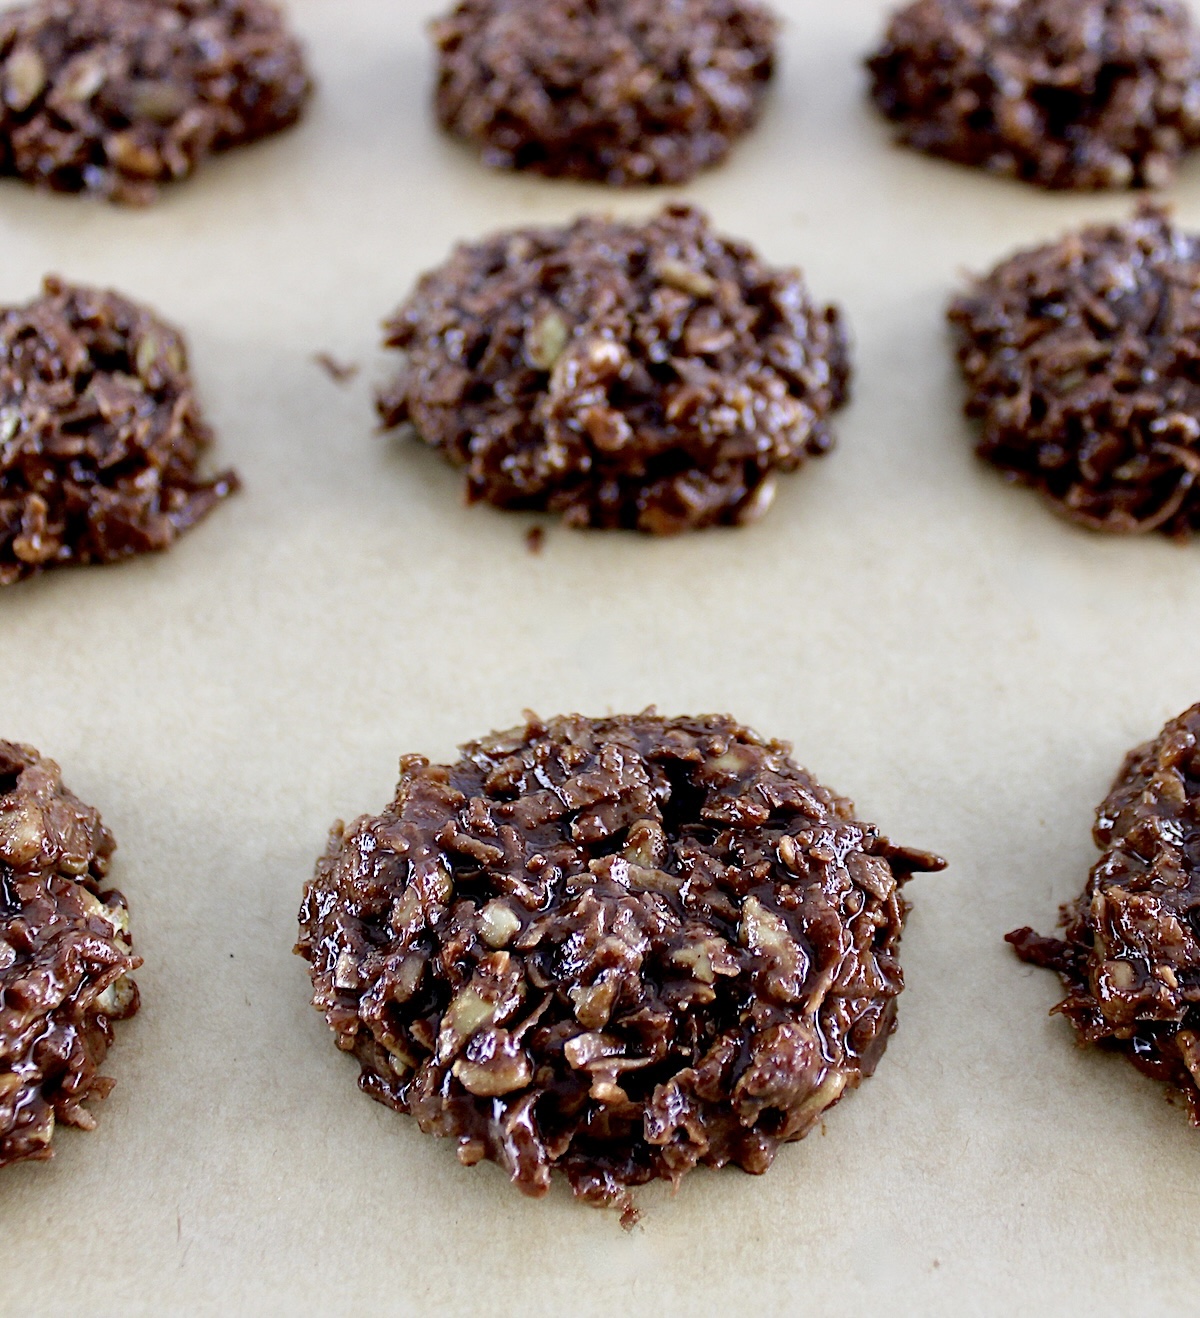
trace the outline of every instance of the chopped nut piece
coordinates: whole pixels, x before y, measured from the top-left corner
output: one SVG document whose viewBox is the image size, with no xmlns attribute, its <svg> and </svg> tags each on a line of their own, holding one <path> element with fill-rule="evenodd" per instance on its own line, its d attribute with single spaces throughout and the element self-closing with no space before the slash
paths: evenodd
<svg viewBox="0 0 1200 1318">
<path fill-rule="evenodd" d="M 114 1019 L 122 1019 L 132 1013 L 130 1009 L 137 1001 L 137 988 L 133 981 L 123 975 L 96 997 L 95 1006 L 98 1011 Z"/>
<path fill-rule="evenodd" d="M 13 866 L 24 866 L 34 860 L 42 851 L 46 836 L 41 810 L 36 801 L 10 795 L 0 799 L 0 859 Z"/>
<path fill-rule="evenodd" d="M 58 98 L 70 102 L 82 102 L 90 100 L 104 85 L 106 78 L 106 71 L 103 59 L 92 55 L 86 55 L 76 59 L 64 69 L 54 88 L 54 93 Z"/>
<path fill-rule="evenodd" d="M 338 958 L 335 968 L 333 980 L 335 986 L 342 989 L 355 989 L 360 987 L 360 983 L 357 963 L 353 956 L 344 951 Z"/>
<path fill-rule="evenodd" d="M 664 259 L 658 262 L 654 271 L 664 283 L 678 290 L 699 298 L 710 298 L 717 288 L 716 281 L 709 275 L 678 260 Z"/>
<path fill-rule="evenodd" d="M 474 1040 L 468 1050 L 467 1055 L 454 1063 L 452 1073 L 468 1092 L 480 1097 L 493 1098 L 503 1096 L 528 1087 L 532 1078 L 532 1068 L 529 1058 L 520 1045 L 506 1030 L 489 1030 Z"/>
<path fill-rule="evenodd" d="M 188 94 L 184 87 L 171 81 L 146 79 L 131 82 L 129 86 L 129 101 L 134 118 L 148 120 L 164 125 L 170 124 L 182 115 L 188 104 Z"/>
<path fill-rule="evenodd" d="M 4 64 L 4 102 L 10 110 L 19 112 L 27 109 L 42 91 L 46 84 L 47 77 L 45 64 L 35 48 L 27 45 L 18 45 L 12 50 Z"/>
<path fill-rule="evenodd" d="M 560 359 L 570 338 L 570 331 L 564 318 L 555 311 L 549 311 L 531 325 L 527 333 L 526 354 L 531 365 L 539 370 L 550 371 Z"/>
<path fill-rule="evenodd" d="M 439 1053 L 443 1056 L 453 1054 L 485 1024 L 489 1024 L 495 1019 L 495 1006 L 483 998 L 474 987 L 468 987 L 458 994 L 451 1003 L 443 1019 L 441 1033 L 439 1037 Z"/>
<path fill-rule="evenodd" d="M 572 1002 L 577 1020 L 588 1030 L 600 1030 L 607 1024 L 620 991 L 620 978 L 616 976 L 602 977 L 595 984 L 586 987 L 580 986 L 568 990 L 568 996 Z"/>
<path fill-rule="evenodd" d="M 501 900 L 495 900 L 486 904 L 481 911 L 479 925 L 481 938 L 490 947 L 498 949 L 507 946 L 521 929 L 521 920 L 507 903 Z"/>
<path fill-rule="evenodd" d="M 658 869 L 667 856 L 669 845 L 666 835 L 660 823 L 654 820 L 640 820 L 630 827 L 623 853 L 624 858 L 643 868 L 650 869 Z"/>
<path fill-rule="evenodd" d="M 157 177 L 163 166 L 162 157 L 153 145 L 143 141 L 134 132 L 119 132 L 111 135 L 105 139 L 104 146 L 110 160 L 124 175 L 143 180 L 151 180 Z"/>
<path fill-rule="evenodd" d="M 466 1165 L 491 1157 L 529 1194 L 542 1195 L 559 1169 L 581 1198 L 635 1215 L 629 1188 L 659 1177 L 675 1182 L 698 1163 L 765 1172 L 782 1143 L 802 1137 L 834 1102 L 874 1071 L 893 1028 L 902 979 L 897 950 L 907 907 L 897 890 L 914 872 L 943 866 L 938 857 L 895 847 L 791 761 L 787 745 L 762 740 L 727 717 L 663 719 L 651 710 L 633 717 L 536 719 L 466 746 L 453 766 L 405 756 L 395 798 L 382 814 L 334 831 L 303 898 L 297 951 L 309 961 L 314 1005 L 325 1014 L 340 1047 L 359 1057 L 364 1091 L 415 1120 L 423 1131 L 453 1138 Z M 429 875 L 445 865 L 458 898 L 423 921 Z M 782 864 L 786 838 L 794 865 Z"/>
</svg>

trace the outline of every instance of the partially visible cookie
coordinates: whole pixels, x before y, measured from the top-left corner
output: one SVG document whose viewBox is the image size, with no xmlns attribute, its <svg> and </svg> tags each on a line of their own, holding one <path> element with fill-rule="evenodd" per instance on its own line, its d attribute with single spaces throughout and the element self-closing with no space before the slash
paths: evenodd
<svg viewBox="0 0 1200 1318">
<path fill-rule="evenodd" d="M 586 217 L 567 227 L 518 230 L 459 247 L 445 265 L 425 276 L 388 325 L 388 344 L 405 352 L 404 369 L 378 400 L 386 426 L 411 421 L 420 437 L 466 471 L 469 497 L 507 508 L 550 510 L 576 526 L 635 529 L 657 534 L 750 521 L 764 512 L 774 496 L 775 478 L 833 447 L 827 418 L 847 399 L 850 371 L 846 332 L 838 308 L 813 302 L 798 270 L 767 266 L 748 245 L 718 236 L 702 211 L 672 206 L 644 224 Z"/>
<path fill-rule="evenodd" d="M 164 549 L 239 487 L 232 470 L 207 480 L 199 476 L 198 465 L 213 439 L 195 396 L 182 335 L 145 308 L 113 292 L 77 287 L 50 277 L 41 297 L 26 306 L 0 309 L 0 587 L 52 567 L 107 562 Z"/>
<path fill-rule="evenodd" d="M 1200 1125 L 1200 708 L 1198 704 L 1167 724 L 1156 739 L 1130 752 L 1105 802 L 1097 809 L 1094 840 L 1104 853 L 1092 869 L 1082 895 L 1061 909 L 1064 938 L 1041 937 L 1026 927 L 1006 935 L 1022 960 L 1057 971 L 1068 993 L 1054 1010 L 1072 1022 L 1082 1043 L 1099 1045 L 1123 1053 L 1138 1069 L 1173 1086 L 1185 1098 L 1193 1125 Z"/>
<path fill-rule="evenodd" d="M 113 1038 L 112 1023 L 132 1016 L 139 1007 L 138 989 L 129 976 L 142 962 L 131 950 L 125 898 L 104 885 L 115 843 L 95 810 L 83 804 L 63 786 L 58 766 L 29 747 L 0 741 L 0 1166 L 25 1160 L 49 1158 L 56 1122 L 89 1130 L 97 1124 L 85 1104 L 109 1094 L 115 1082 L 98 1073 Z"/>
<path fill-rule="evenodd" d="M 769 10 L 753 0 L 465 0 L 433 27 L 440 56 L 436 105 L 444 127 L 478 146 L 489 165 L 623 185 L 684 182 L 725 157 L 734 141 L 755 125 L 774 65 L 777 22 Z"/>
<path fill-rule="evenodd" d="M 542 1196 L 559 1171 L 584 1201 L 621 1208 L 626 1224 L 637 1217 L 628 1190 L 658 1177 L 676 1183 L 698 1164 L 766 1172 L 783 1143 L 804 1137 L 832 1106 L 874 1072 L 893 1030 L 903 981 L 898 948 L 908 906 L 900 890 L 914 873 L 944 868 L 941 858 L 893 844 L 793 761 L 787 744 L 764 740 L 726 716 L 664 719 L 651 710 L 635 716 L 539 720 L 466 746 L 452 766 L 406 755 L 394 801 L 380 815 L 337 826 L 304 896 L 297 949 L 310 963 L 315 1005 L 361 1066 L 361 1087 L 372 1097 L 414 1117 L 423 1132 L 455 1139 L 464 1165 L 491 1159 L 528 1195 Z"/>
<path fill-rule="evenodd" d="M 0 170 L 51 190 L 92 193 L 121 203 L 142 204 L 154 201 L 160 184 L 188 176 L 205 156 L 274 133 L 297 121 L 312 89 L 300 46 L 270 0 L 34 0 L 0 14 Z"/>
<path fill-rule="evenodd" d="M 919 0 L 894 14 L 881 47 L 869 61 L 876 105 L 898 125 L 901 141 L 919 150 L 1051 188 L 1097 189 L 1135 186 L 1164 187 L 1173 180 L 1181 153 L 1200 142 L 1200 35 L 1185 5 L 1171 0 Z"/>
<path fill-rule="evenodd" d="M 1121 533 L 1156 531 L 1184 539 L 1200 525 L 1200 238 L 1173 227 L 1164 211 L 1146 208 L 1128 223 L 1095 225 L 1055 242 L 1011 257 L 953 301 L 949 313 L 968 390 L 967 413 L 982 423 L 977 452 L 1013 480 L 1039 490 L 1060 513 L 1092 529 Z"/>
</svg>

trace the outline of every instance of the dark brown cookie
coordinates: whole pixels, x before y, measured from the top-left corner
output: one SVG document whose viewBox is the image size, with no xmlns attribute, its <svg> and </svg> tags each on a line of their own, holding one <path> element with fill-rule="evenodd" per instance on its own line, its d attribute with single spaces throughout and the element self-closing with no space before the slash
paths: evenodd
<svg viewBox="0 0 1200 1318">
<path fill-rule="evenodd" d="M 107 1095 L 115 1082 L 98 1074 L 113 1037 L 112 1022 L 133 1016 L 139 1005 L 138 989 L 129 976 L 142 962 L 131 950 L 125 898 L 103 885 L 115 843 L 94 809 L 85 806 L 62 785 L 59 767 L 30 748 L 0 741 L 0 1166 L 24 1160 L 49 1158 L 56 1121 L 90 1131 L 97 1123 L 84 1104 Z"/>
<path fill-rule="evenodd" d="M 131 205 L 154 201 L 160 184 L 188 176 L 205 156 L 275 132 L 296 122 L 312 89 L 299 44 L 289 33 L 279 11 L 267 0 L 37 0 L 0 14 L 0 170 L 53 190 L 91 193 Z"/>
<path fill-rule="evenodd" d="M 419 435 L 467 473 L 468 497 L 506 508 L 550 510 L 577 527 L 630 528 L 659 534 L 752 520 L 770 506 L 778 471 L 790 471 L 833 446 L 826 418 L 847 399 L 849 374 L 847 339 L 838 309 L 813 303 L 798 271 L 766 266 L 747 245 L 719 237 L 699 210 L 673 206 L 642 225 L 587 217 L 565 228 L 519 230 L 460 247 L 445 265 L 427 275 L 388 326 L 387 344 L 406 352 L 405 368 L 378 401 L 385 425 L 411 421 Z"/>
<path fill-rule="evenodd" d="M 726 156 L 733 142 L 755 124 L 773 67 L 777 23 L 767 8 L 750 0 L 465 0 L 433 28 L 441 58 L 435 108 L 444 127 L 480 147 L 485 161 L 494 166 L 624 185 L 683 182 Z"/>
<path fill-rule="evenodd" d="M 1200 704 L 1167 724 L 1157 739 L 1129 753 L 1106 801 L 1098 808 L 1093 838 L 1103 854 L 1092 870 L 1083 894 L 1060 912 L 1065 939 L 1043 937 L 1024 927 L 1006 936 L 1023 960 L 1059 972 L 1068 994 L 1054 1010 L 1072 1022 L 1082 1042 L 1120 1051 L 1144 1073 L 1174 1086 L 1186 1099 L 1193 1125 L 1200 1125 L 1200 723 Z"/>
<path fill-rule="evenodd" d="M 676 1182 L 697 1163 L 765 1172 L 783 1142 L 801 1138 L 840 1097 L 874 1071 L 893 1028 L 902 979 L 897 946 L 908 908 L 899 891 L 913 872 L 943 868 L 940 858 L 893 845 L 791 760 L 787 744 L 763 741 L 727 717 L 665 719 L 648 712 L 593 721 L 577 716 L 541 721 L 465 746 L 459 763 L 444 767 L 407 755 L 395 800 L 382 814 L 335 827 L 303 900 L 298 950 L 311 964 L 315 1005 L 361 1064 L 365 1092 L 416 1119 L 423 1132 L 455 1138 L 465 1165 L 491 1158 L 529 1195 L 542 1195 L 559 1168 L 581 1198 L 634 1213 L 628 1189 L 658 1177 Z"/>
<path fill-rule="evenodd" d="M 948 315 L 957 333 L 959 358 L 969 388 L 967 413 L 983 423 L 977 452 L 1013 480 L 1040 490 L 1064 515 L 1092 529 L 1122 533 L 1154 531 L 1185 539 L 1200 523 L 1200 240 L 1174 229 L 1163 212 L 1145 208 L 1131 223 L 1093 226 L 1053 244 L 1012 256 L 953 302 Z"/>
<path fill-rule="evenodd" d="M 874 99 L 882 111 L 899 125 L 900 140 L 916 149 L 1052 188 L 1096 189 L 1135 186 L 1164 187 L 1173 180 L 1182 151 L 1200 142 L 1200 39 L 1186 6 L 1173 0 L 917 0 L 894 15 L 881 48 L 869 61 Z"/>
<path fill-rule="evenodd" d="M 195 398 L 182 335 L 144 308 L 114 293 L 72 286 L 50 278 L 42 297 L 25 307 L 0 309 L 0 586 L 55 566 L 110 562 L 141 553 L 164 550 L 239 486 L 233 471 L 202 481 L 196 468 L 213 439 Z"/>
</svg>

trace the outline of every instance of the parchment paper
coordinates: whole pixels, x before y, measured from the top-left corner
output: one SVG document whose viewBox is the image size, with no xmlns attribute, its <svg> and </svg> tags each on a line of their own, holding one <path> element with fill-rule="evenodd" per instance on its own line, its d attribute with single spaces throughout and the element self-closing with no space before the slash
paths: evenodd
<svg viewBox="0 0 1200 1318">
<path fill-rule="evenodd" d="M 99 806 L 121 844 L 112 876 L 131 903 L 145 1008 L 120 1034 L 106 1069 L 119 1081 L 93 1135 L 59 1132 L 56 1160 L 0 1173 L 0 1303 L 6 1313 L 962 1314 L 1198 1311 L 1200 1135 L 1123 1061 L 1074 1049 L 1068 1026 L 1047 1016 L 1058 982 L 1018 964 L 1000 937 L 1022 922 L 1047 931 L 1092 864 L 1091 817 L 1125 751 L 1200 696 L 1200 548 L 1099 538 L 1069 527 L 974 460 L 941 312 L 960 274 L 1088 219 L 1127 215 L 1132 197 L 1045 195 L 896 149 L 865 100 L 860 60 L 882 30 L 882 0 L 776 0 L 788 19 L 783 67 L 765 122 L 724 167 L 682 191 L 776 262 L 802 265 L 816 294 L 842 302 L 856 334 L 856 395 L 833 455 L 785 481 L 770 517 L 752 529 L 660 541 L 549 528 L 544 553 L 531 556 L 522 537 L 537 519 L 462 507 L 459 476 L 413 442 L 375 434 L 370 392 L 387 371 L 377 324 L 457 238 L 596 209 L 641 216 L 676 193 L 623 193 L 489 173 L 430 123 L 428 20 L 439 0 L 292 0 L 321 88 L 299 131 L 223 158 L 142 214 L 0 184 L 0 302 L 27 300 L 46 271 L 122 288 L 186 327 L 203 401 L 247 489 L 167 555 L 112 570 L 62 571 L 0 595 L 0 732 L 58 758 L 74 791 Z M 913 883 L 900 1028 L 876 1077 L 829 1114 L 824 1131 L 783 1151 L 768 1176 L 708 1172 L 641 1194 L 645 1225 L 630 1236 L 559 1188 L 541 1203 L 521 1199 L 496 1168 L 461 1169 L 452 1149 L 357 1092 L 356 1068 L 309 1005 L 305 965 L 290 953 L 301 889 L 332 820 L 384 806 L 403 751 L 451 757 L 458 742 L 537 711 L 633 711 L 654 701 L 666 712 L 730 711 L 766 734 L 793 739 L 800 760 L 899 840 L 944 851 L 951 870 Z M 1200 158 L 1173 191 L 1181 219 L 1200 226 Z M 363 369 L 339 388 L 312 361 L 322 349 Z"/>
</svg>

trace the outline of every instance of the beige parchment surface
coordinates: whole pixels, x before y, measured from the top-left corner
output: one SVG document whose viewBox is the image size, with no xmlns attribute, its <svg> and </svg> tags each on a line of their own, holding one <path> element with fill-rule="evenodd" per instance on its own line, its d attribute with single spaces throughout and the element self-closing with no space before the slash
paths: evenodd
<svg viewBox="0 0 1200 1318">
<path fill-rule="evenodd" d="M 109 1057 L 118 1084 L 93 1135 L 61 1132 L 55 1161 L 0 1173 L 0 1305 L 6 1313 L 965 1314 L 1200 1311 L 1200 1139 L 1155 1085 L 1118 1060 L 1075 1050 L 1067 1026 L 1048 1017 L 1058 984 L 1014 960 L 1000 936 L 1025 921 L 1047 930 L 1092 863 L 1091 816 L 1126 750 L 1200 696 L 1200 548 L 1100 539 L 1069 527 L 975 462 L 941 314 L 959 274 L 1090 218 L 1127 214 L 1130 198 L 1050 196 L 896 150 L 864 101 L 860 59 L 882 27 L 882 0 L 778 0 L 788 19 L 782 72 L 765 123 L 724 168 L 683 191 L 777 262 L 802 264 L 816 293 L 843 303 L 856 334 L 857 388 L 834 455 L 784 482 L 774 511 L 757 527 L 663 542 L 549 529 L 543 554 L 531 557 L 522 536 L 535 519 L 461 507 L 458 476 L 414 443 L 375 434 L 369 396 L 387 369 L 377 324 L 457 238 L 595 209 L 642 215 L 665 199 L 491 174 L 431 127 L 426 23 L 436 0 L 292 0 L 321 86 L 307 122 L 293 134 L 225 158 L 142 214 L 0 185 L 0 302 L 26 300 L 48 269 L 141 296 L 188 330 L 203 401 L 247 490 L 162 559 L 44 577 L 0 596 L 0 732 L 59 759 L 72 789 L 101 808 L 121 844 L 113 876 L 132 906 L 144 1005 Z M 693 1175 L 675 1198 L 651 1186 L 635 1234 L 557 1190 L 541 1203 L 522 1199 L 495 1168 L 461 1169 L 451 1148 L 357 1093 L 356 1069 L 309 1006 L 304 964 L 290 952 L 300 891 L 332 820 L 383 806 L 404 750 L 449 758 L 458 742 L 537 711 L 629 711 L 653 702 L 668 712 L 723 710 L 795 745 L 798 758 L 897 838 L 944 851 L 953 868 L 914 883 L 900 1028 L 877 1075 L 760 1180 L 734 1171 Z M 1200 159 L 1173 190 L 1181 218 L 1200 226 Z M 363 368 L 340 388 L 312 362 L 322 349 Z"/>
</svg>

